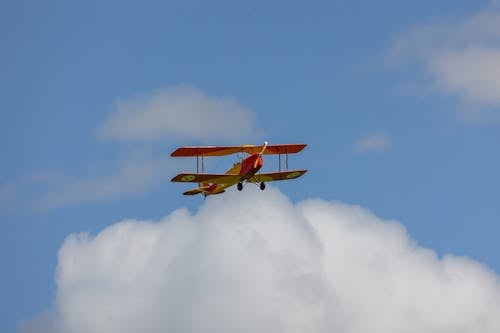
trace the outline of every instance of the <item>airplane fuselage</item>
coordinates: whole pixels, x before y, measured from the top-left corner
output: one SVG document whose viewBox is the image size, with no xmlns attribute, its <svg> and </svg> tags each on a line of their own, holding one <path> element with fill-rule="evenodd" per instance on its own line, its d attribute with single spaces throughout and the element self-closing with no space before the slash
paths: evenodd
<svg viewBox="0 0 500 333">
<path fill-rule="evenodd" d="M 262 156 L 261 154 L 254 154 L 242 160 L 241 164 L 241 168 L 239 173 L 242 177 L 242 179 L 246 179 L 250 178 L 256 174 L 260 169 L 263 165 L 263 161 Z"/>
</svg>

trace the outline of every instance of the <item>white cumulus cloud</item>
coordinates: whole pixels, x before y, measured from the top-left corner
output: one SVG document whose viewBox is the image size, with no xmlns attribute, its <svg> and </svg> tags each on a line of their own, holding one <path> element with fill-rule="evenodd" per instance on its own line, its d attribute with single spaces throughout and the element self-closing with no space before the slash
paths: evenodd
<svg viewBox="0 0 500 333">
<path fill-rule="evenodd" d="M 242 193 L 231 191 L 222 196 L 209 197 L 194 214 L 184 209 L 177 210 L 159 221 L 126 220 L 110 226 L 94 236 L 83 233 L 69 236 L 60 249 L 57 273 L 57 291 L 54 308 L 20 325 L 19 332 L 87 333 L 92 332 L 308 332 L 500 332 L 500 281 L 496 274 L 484 266 L 470 259 L 448 255 L 440 258 L 432 251 L 419 246 L 408 236 L 401 223 L 381 220 L 363 208 L 315 199 L 295 204 L 273 187 L 263 192 L 249 186 Z"/>
<path fill-rule="evenodd" d="M 198 141 L 214 143 L 214 141 L 242 141 L 259 135 L 255 125 L 255 114 L 232 98 L 212 96 L 196 88 L 189 86 L 176 86 L 158 90 L 152 93 L 117 101 L 114 110 L 103 126 L 99 130 L 98 135 L 103 139 L 110 139 L 122 141 L 150 141 L 181 138 Z"/>
<path fill-rule="evenodd" d="M 417 26 L 399 35 L 392 48 L 390 54 L 391 61 L 398 63 L 407 61 L 420 63 L 429 82 L 428 87 L 421 90 L 434 91 L 456 96 L 461 100 L 472 106 L 477 106 L 471 112 L 476 113 L 475 118 L 479 118 L 483 115 L 494 115 L 499 116 L 500 96 L 500 12 L 497 6 L 491 6 L 476 14 L 454 22 L 448 21 L 440 21 Z M 489 108 L 494 108 L 497 112 L 492 112 Z"/>
</svg>

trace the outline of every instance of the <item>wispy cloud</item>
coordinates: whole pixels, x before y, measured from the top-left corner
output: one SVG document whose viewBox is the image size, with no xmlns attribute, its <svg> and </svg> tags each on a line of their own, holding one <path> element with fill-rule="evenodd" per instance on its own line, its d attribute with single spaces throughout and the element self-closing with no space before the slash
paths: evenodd
<svg viewBox="0 0 500 333">
<path fill-rule="evenodd" d="M 141 160 L 120 161 L 111 172 L 88 176 L 80 178 L 60 175 L 57 181 L 51 180 L 45 184 L 48 189 L 38 197 L 34 203 L 37 208 L 44 209 L 51 209 L 70 204 L 85 202 L 93 202 L 114 200 L 140 193 L 160 184 L 164 184 L 168 181 L 168 177 L 173 171 L 173 165 L 175 164 L 166 157 L 160 158 L 145 158 Z"/>
<path fill-rule="evenodd" d="M 18 184 L 10 183 L 0 184 L 0 211 L 9 211 L 14 210 L 14 207 L 12 207 L 18 194 L 19 189 L 20 185 Z"/>
<path fill-rule="evenodd" d="M 39 172 L 27 175 L 16 181 L 0 186 L 0 211 L 8 212 L 25 211 L 44 211 L 72 204 L 92 202 L 112 201 L 143 193 L 152 188 L 167 183 L 175 168 L 180 168 L 179 164 L 166 157 L 153 157 L 144 155 L 141 159 L 129 156 L 117 162 L 107 171 L 97 171 L 79 176 L 71 175 L 61 171 Z"/>
<path fill-rule="evenodd" d="M 462 101 L 470 105 L 476 106 L 476 118 L 484 114 L 492 115 L 491 107 L 495 108 L 495 116 L 500 116 L 500 76 L 500 12 L 497 6 L 491 6 L 475 15 L 454 22 L 444 21 L 420 25 L 400 34 L 396 39 L 390 52 L 389 58 L 392 63 L 416 62 L 422 64 L 427 78 L 430 82 L 428 89 L 433 91 L 456 96 Z M 482 112 L 485 108 L 489 112 Z"/>
<path fill-rule="evenodd" d="M 188 86 L 177 86 L 159 90 L 155 92 L 117 101 L 114 110 L 98 132 L 98 136 L 102 139 L 124 141 L 149 141 L 174 139 L 178 138 L 204 142 L 225 141 L 239 141 L 257 137 L 259 133 L 255 126 L 255 114 L 232 98 L 209 95 L 196 88 Z"/>
<path fill-rule="evenodd" d="M 378 133 L 362 138 L 355 143 L 353 147 L 353 151 L 357 153 L 370 152 L 380 152 L 385 151 L 391 148 L 393 144 L 392 140 L 386 135 L 381 133 Z"/>
<path fill-rule="evenodd" d="M 107 120 L 99 129 L 98 136 L 104 140 L 116 140 L 122 144 L 120 148 L 125 156 L 115 161 L 106 161 L 106 164 L 115 166 L 107 170 L 81 174 L 83 170 L 41 172 L 36 171 L 17 180 L 0 185 L 0 211 L 11 211 L 31 209 L 50 209 L 77 203 L 115 200 L 144 192 L 167 181 L 180 162 L 169 157 L 168 151 L 162 156 L 153 156 L 147 153 L 157 144 L 167 147 L 180 139 L 192 142 L 208 142 L 212 144 L 227 141 L 243 143 L 248 139 L 259 134 L 254 121 L 254 113 L 242 106 L 233 99 L 211 96 L 196 88 L 187 86 L 174 86 L 136 97 L 117 101 L 113 111 Z M 139 148 L 132 143 L 135 141 L 143 141 Z M 79 176 L 73 175 L 80 172 Z"/>
<path fill-rule="evenodd" d="M 207 199 L 195 214 L 182 210 L 177 210 L 158 222 L 127 220 L 110 226 L 95 236 L 83 234 L 69 236 L 59 250 L 55 307 L 20 326 L 19 333 L 106 332 L 314 332 L 470 332 L 497 333 L 500 328 L 500 280 L 498 275 L 476 261 L 451 255 L 440 258 L 431 250 L 419 246 L 408 235 L 400 223 L 381 220 L 363 208 L 316 199 L 295 204 L 271 186 L 266 192 L 250 187 L 241 193 L 230 193 L 215 200 Z"/>
</svg>

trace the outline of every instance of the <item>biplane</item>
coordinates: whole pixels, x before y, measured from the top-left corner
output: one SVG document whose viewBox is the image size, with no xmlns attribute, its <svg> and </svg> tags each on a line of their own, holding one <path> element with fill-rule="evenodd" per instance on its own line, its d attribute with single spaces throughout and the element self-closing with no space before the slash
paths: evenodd
<svg viewBox="0 0 500 333">
<path fill-rule="evenodd" d="M 226 188 L 236 185 L 240 192 L 243 188 L 243 183 L 252 183 L 259 184 L 261 190 L 265 190 L 266 182 L 296 179 L 308 171 L 304 169 L 294 170 L 288 170 L 288 155 L 297 153 L 306 147 L 306 144 L 288 144 L 270 145 L 266 142 L 261 146 L 254 145 L 232 146 L 200 146 L 180 147 L 170 154 L 173 157 L 196 157 L 196 173 L 181 173 L 171 179 L 172 182 L 191 183 L 198 183 L 199 187 L 194 189 L 188 190 L 182 194 L 189 195 L 203 194 L 204 196 L 224 193 Z M 250 155 L 242 158 L 223 174 L 214 174 L 204 173 L 204 161 L 205 157 L 230 155 L 240 153 Z M 262 155 L 278 155 L 278 171 L 269 173 L 258 173 L 263 165 L 263 160 Z M 285 159 L 285 170 L 281 170 L 282 159 L 282 155 Z M 200 171 L 200 161 L 201 163 L 201 174 Z"/>
</svg>

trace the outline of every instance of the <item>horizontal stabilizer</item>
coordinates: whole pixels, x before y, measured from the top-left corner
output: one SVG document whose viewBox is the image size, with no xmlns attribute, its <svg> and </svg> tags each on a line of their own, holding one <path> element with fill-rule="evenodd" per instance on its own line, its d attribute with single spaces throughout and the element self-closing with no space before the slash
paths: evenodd
<svg viewBox="0 0 500 333">
<path fill-rule="evenodd" d="M 193 189 L 185 192 L 182 194 L 187 195 L 194 195 L 198 194 L 203 193 L 203 192 L 204 191 L 199 188 L 195 189 Z"/>
<path fill-rule="evenodd" d="M 182 194 L 187 195 L 196 195 L 202 193 L 206 195 L 218 194 L 223 193 L 225 192 L 224 188 L 217 189 L 216 191 L 210 191 L 206 188 L 204 187 L 200 187 L 202 188 L 198 188 L 187 191 Z"/>
</svg>

